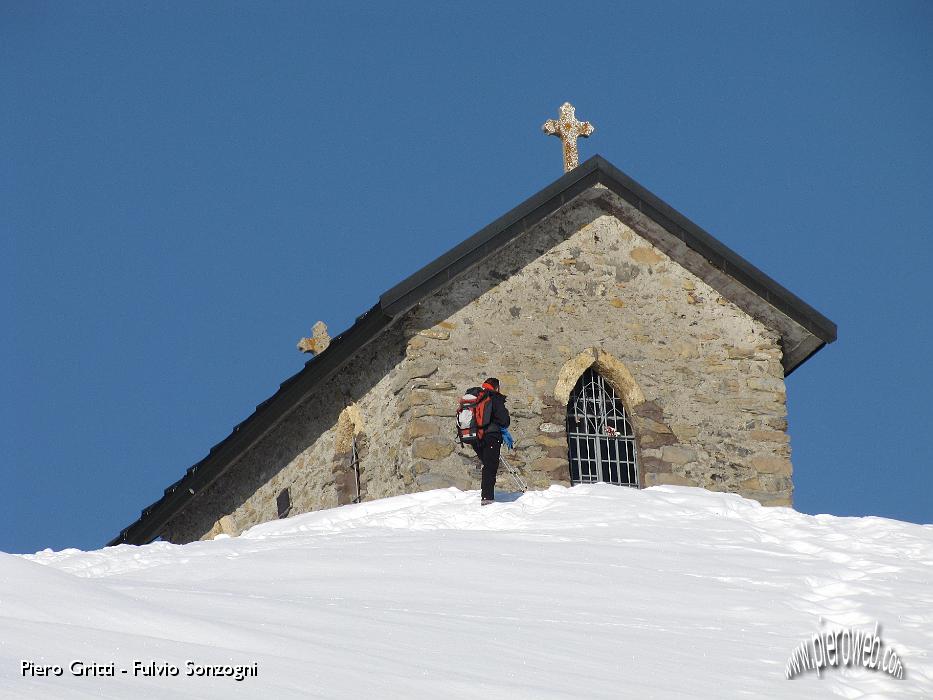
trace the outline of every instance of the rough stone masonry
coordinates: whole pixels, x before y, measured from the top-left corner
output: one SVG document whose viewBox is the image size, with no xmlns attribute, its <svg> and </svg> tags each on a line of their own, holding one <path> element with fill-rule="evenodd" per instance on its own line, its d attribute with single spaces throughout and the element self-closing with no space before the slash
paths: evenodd
<svg viewBox="0 0 933 700">
<path fill-rule="evenodd" d="M 603 186 L 596 184 L 421 303 L 342 368 L 219 479 L 166 525 L 162 537 L 178 543 L 235 532 L 277 517 L 276 498 L 288 488 L 293 514 L 364 500 L 441 487 L 479 488 L 475 455 L 457 444 L 451 418 L 460 393 L 489 375 L 499 376 L 511 410 L 517 446 L 508 456 L 533 489 L 570 482 L 565 419 L 568 394 L 581 374 L 593 365 L 621 395 L 636 435 L 640 485 L 682 484 L 738 493 L 770 505 L 790 505 L 793 491 L 780 334 L 762 324 L 642 236 L 646 218 Z M 353 460 L 359 461 L 359 492 Z"/>
</svg>

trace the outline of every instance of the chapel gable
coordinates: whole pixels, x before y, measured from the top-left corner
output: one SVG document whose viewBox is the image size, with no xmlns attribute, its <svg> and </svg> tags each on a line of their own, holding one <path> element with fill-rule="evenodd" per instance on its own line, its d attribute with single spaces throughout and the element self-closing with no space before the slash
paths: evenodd
<svg viewBox="0 0 933 700">
<path fill-rule="evenodd" d="M 112 542 L 142 542 L 159 536 L 177 543 L 241 530 L 264 520 L 398 494 L 444 487 L 479 488 L 475 455 L 457 445 L 451 417 L 460 392 L 490 375 L 499 377 L 512 414 L 516 448 L 504 454 L 510 469 L 500 471 L 499 488 L 513 491 L 517 482 L 532 488 L 602 482 L 637 488 L 673 483 L 736 492 L 770 505 L 790 505 L 793 498 L 791 455 L 784 378 L 836 336 L 833 323 L 598 156 L 568 171 L 563 177 L 383 294 L 349 329 L 332 338 L 321 326 L 304 345 L 314 356 L 265 403 Z"/>
</svg>

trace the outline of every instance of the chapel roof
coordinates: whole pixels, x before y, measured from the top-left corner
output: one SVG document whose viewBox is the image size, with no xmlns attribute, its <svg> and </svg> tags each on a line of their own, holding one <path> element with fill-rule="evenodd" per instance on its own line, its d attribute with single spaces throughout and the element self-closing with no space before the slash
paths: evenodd
<svg viewBox="0 0 933 700">
<path fill-rule="evenodd" d="M 233 464 L 309 396 L 311 392 L 418 303 L 587 190 L 600 186 L 612 194 L 592 200 L 598 206 L 603 206 L 676 261 L 716 289 L 724 297 L 781 334 L 785 375 L 789 374 L 825 345 L 836 340 L 836 325 L 826 317 L 597 154 L 382 294 L 375 305 L 356 319 L 355 324 L 333 339 L 327 349 L 307 362 L 301 371 L 284 381 L 274 395 L 263 402 L 203 459 L 186 470 L 183 477 L 166 488 L 161 499 L 143 509 L 140 518 L 125 528 L 107 544 L 144 544 L 157 538 L 168 521 L 189 505 L 196 495 L 219 479 Z"/>
</svg>

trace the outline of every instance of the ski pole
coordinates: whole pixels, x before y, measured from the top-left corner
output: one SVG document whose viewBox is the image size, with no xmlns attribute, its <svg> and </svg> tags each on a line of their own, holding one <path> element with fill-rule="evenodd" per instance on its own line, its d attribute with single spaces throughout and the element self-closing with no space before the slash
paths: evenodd
<svg viewBox="0 0 933 700">
<path fill-rule="evenodd" d="M 527 492 L 527 484 L 519 474 L 517 469 L 512 466 L 504 457 L 500 455 L 500 459 L 514 483 L 522 493 Z"/>
</svg>

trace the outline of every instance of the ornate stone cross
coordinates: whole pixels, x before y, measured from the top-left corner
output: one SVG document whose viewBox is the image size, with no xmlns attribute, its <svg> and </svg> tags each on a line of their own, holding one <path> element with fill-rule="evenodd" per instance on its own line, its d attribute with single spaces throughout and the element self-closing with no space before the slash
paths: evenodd
<svg viewBox="0 0 933 700">
<path fill-rule="evenodd" d="M 590 122 L 579 122 L 575 116 L 575 109 L 569 102 L 565 102 L 559 109 L 560 116 L 558 120 L 549 119 L 543 125 L 543 130 L 546 134 L 558 136 L 562 141 L 563 145 L 564 167 L 566 173 L 579 165 L 579 156 L 576 142 L 578 137 L 588 137 L 596 130 Z"/>
</svg>

